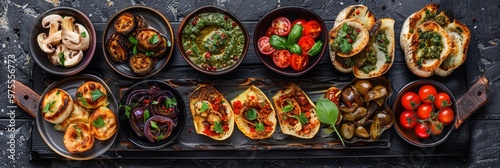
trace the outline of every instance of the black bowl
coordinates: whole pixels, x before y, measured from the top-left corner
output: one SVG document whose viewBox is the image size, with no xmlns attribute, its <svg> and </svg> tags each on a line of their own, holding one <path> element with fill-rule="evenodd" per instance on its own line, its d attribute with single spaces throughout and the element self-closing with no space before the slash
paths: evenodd
<svg viewBox="0 0 500 168">
<path fill-rule="evenodd" d="M 254 30 L 253 39 L 253 43 L 256 54 L 263 64 L 270 69 L 280 74 L 288 76 L 299 76 L 304 74 L 311 70 L 315 66 L 319 63 L 321 59 L 324 55 L 327 48 L 328 42 L 328 37 L 327 28 L 325 24 L 319 15 L 312 11 L 302 7 L 282 7 L 275 9 L 265 15 L 259 21 L 256 26 Z M 259 38 L 265 36 L 267 30 L 271 25 L 273 20 L 282 16 L 288 18 L 292 22 L 298 19 L 304 19 L 307 21 L 315 20 L 320 24 L 321 28 L 321 33 L 318 38 L 315 39 L 315 42 L 319 40 L 323 42 L 323 47 L 322 45 L 321 51 L 318 55 L 309 58 L 309 62 L 307 66 L 304 70 L 300 71 L 296 71 L 290 67 L 286 68 L 281 68 L 275 65 L 272 59 L 272 56 L 262 54 L 259 50 L 258 43 Z"/>
<path fill-rule="evenodd" d="M 107 24 L 103 33 L 102 42 L 102 47 L 106 61 L 111 67 L 114 70 L 121 75 L 129 78 L 136 79 L 147 78 L 152 76 L 156 74 L 162 70 L 167 64 L 171 57 L 173 53 L 174 47 L 174 36 L 172 27 L 170 23 L 166 17 L 159 11 L 149 7 L 143 6 L 132 6 L 121 10 L 112 16 L 109 20 Z M 107 47 L 107 42 L 115 31 L 114 26 L 115 21 L 121 14 L 127 12 L 135 15 L 139 15 L 143 16 L 146 21 L 149 25 L 149 27 L 156 29 L 159 33 L 165 36 L 171 43 L 171 46 L 158 60 L 157 59 L 152 71 L 148 75 L 142 76 L 135 74 L 130 68 L 128 60 L 123 63 L 118 63 L 112 60 L 111 56 Z"/>
<path fill-rule="evenodd" d="M 228 73 L 237 68 L 241 63 L 245 57 L 248 50 L 249 40 L 249 36 L 247 31 L 245 27 L 242 23 L 236 16 L 229 12 L 219 7 L 210 5 L 209 6 L 205 6 L 197 9 L 184 18 L 182 22 L 179 27 L 177 34 L 177 40 L 179 52 L 187 63 L 197 70 L 203 73 L 211 75 L 220 75 Z M 183 37 L 182 33 L 185 28 L 188 24 L 192 24 L 192 19 L 203 13 L 220 13 L 226 16 L 230 19 L 233 20 L 236 25 L 240 27 L 243 34 L 245 40 L 242 53 L 235 62 L 231 65 L 229 65 L 225 68 L 219 70 L 211 71 L 203 68 L 199 65 L 195 64 L 191 59 L 186 52 L 187 51 L 182 44 L 183 44 Z"/>
<path fill-rule="evenodd" d="M 398 133 L 404 140 L 413 145 L 420 147 L 432 147 L 440 144 L 444 142 L 448 137 L 454 129 L 454 125 L 457 119 L 457 113 L 456 102 L 455 98 L 452 93 L 447 87 L 440 83 L 436 81 L 427 79 L 421 79 L 423 80 L 418 80 L 411 82 L 403 87 L 398 93 L 393 105 L 393 110 L 395 113 L 397 124 L 395 124 L 395 128 Z M 419 88 L 425 85 L 430 85 L 435 87 L 438 93 L 440 92 L 444 92 L 449 95 L 452 103 L 451 107 L 455 114 L 454 120 L 449 124 L 445 126 L 441 134 L 437 135 L 432 135 L 428 138 L 424 139 L 419 139 L 415 134 L 413 129 L 406 129 L 402 127 L 400 121 L 399 123 L 399 118 L 402 112 L 406 110 L 401 106 L 401 99 L 405 93 L 410 92 L 414 92 L 418 95 Z"/>
<path fill-rule="evenodd" d="M 140 137 L 136 134 L 131 126 L 128 118 L 125 112 L 125 108 L 120 106 L 118 113 L 118 119 L 120 123 L 120 127 L 123 133 L 129 141 L 138 146 L 145 149 L 152 150 L 158 149 L 166 146 L 174 142 L 181 132 L 186 122 L 186 108 L 182 97 L 180 93 L 174 88 L 168 84 L 164 82 L 156 80 L 146 80 L 138 83 L 127 89 L 122 96 L 120 101 L 120 105 L 126 105 L 127 98 L 132 92 L 141 89 L 148 89 L 152 86 L 156 86 L 162 90 L 167 90 L 171 92 L 177 101 L 178 116 L 176 120 L 177 124 L 173 129 L 169 137 L 155 142 L 151 142 L 145 137 Z"/>
<path fill-rule="evenodd" d="M 94 54 L 96 45 L 96 33 L 93 25 L 89 18 L 82 12 L 76 9 L 69 7 L 55 7 L 45 12 L 38 17 L 33 24 L 29 37 L 30 41 L 29 45 L 31 54 L 36 63 L 43 69 L 48 72 L 57 75 L 64 76 L 68 76 L 73 75 L 83 70 L 90 62 Z M 75 23 L 79 23 L 86 27 L 87 31 L 89 32 L 90 42 L 89 48 L 83 52 L 84 56 L 78 65 L 68 68 L 60 66 L 55 66 L 49 59 L 46 53 L 42 51 L 38 44 L 37 40 L 37 36 L 41 33 L 48 33 L 50 29 L 42 27 L 42 23 L 43 18 L 52 14 L 57 14 L 63 16 L 71 16 L 75 18 Z"/>
</svg>

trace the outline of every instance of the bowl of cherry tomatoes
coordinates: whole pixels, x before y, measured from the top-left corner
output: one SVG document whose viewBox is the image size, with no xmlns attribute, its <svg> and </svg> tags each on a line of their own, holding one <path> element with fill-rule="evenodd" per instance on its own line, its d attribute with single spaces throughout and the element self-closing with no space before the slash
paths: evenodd
<svg viewBox="0 0 500 168">
<path fill-rule="evenodd" d="M 269 12 L 260 19 L 254 30 L 253 44 L 257 55 L 261 61 L 265 66 L 278 73 L 288 76 L 299 76 L 308 72 L 316 65 L 317 65 L 325 53 L 328 41 L 327 30 L 326 25 L 316 13 L 305 8 L 299 7 L 281 7 Z"/>
<path fill-rule="evenodd" d="M 454 125 L 457 119 L 456 114 L 457 110 L 456 101 L 452 93 L 442 84 L 433 80 L 424 79 L 414 81 L 403 87 L 399 92 L 393 105 L 393 110 L 395 113 L 397 123 L 395 127 L 399 135 L 405 140 L 411 144 L 421 147 L 432 147 L 444 142 L 451 133 L 454 128 Z"/>
</svg>

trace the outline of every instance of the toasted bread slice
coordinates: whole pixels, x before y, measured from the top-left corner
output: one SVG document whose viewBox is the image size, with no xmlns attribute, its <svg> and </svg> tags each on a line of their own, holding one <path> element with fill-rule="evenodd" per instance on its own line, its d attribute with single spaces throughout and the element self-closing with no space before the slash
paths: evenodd
<svg viewBox="0 0 500 168">
<path fill-rule="evenodd" d="M 377 77 L 382 75 L 386 73 L 391 67 L 394 61 L 395 39 L 394 30 L 394 26 L 395 20 L 388 18 L 384 18 L 378 20 L 370 30 L 371 34 L 370 41 L 367 47 L 359 54 L 353 59 L 358 61 L 360 57 L 364 62 L 369 54 L 373 53 L 376 59 L 376 62 L 374 66 L 375 69 L 372 70 L 367 73 L 361 69 L 362 67 L 356 66 L 361 62 L 354 63 L 353 70 L 354 75 L 358 78 L 364 79 L 369 78 Z"/>
<path fill-rule="evenodd" d="M 460 22 L 456 20 L 453 22 L 447 25 L 444 29 L 447 31 L 452 43 L 452 45 L 450 53 L 440 66 L 436 69 L 435 73 L 440 76 L 447 76 L 453 72 L 457 68 L 464 63 L 466 59 L 467 51 L 471 36 L 470 32 L 467 26 Z"/>
<path fill-rule="evenodd" d="M 77 91 L 76 94 L 77 101 L 79 105 L 86 109 L 93 110 L 98 108 L 102 106 L 106 106 L 108 105 L 107 96 L 107 91 L 105 87 L 100 83 L 95 81 L 87 81 L 80 86 Z"/>
<path fill-rule="evenodd" d="M 87 151 L 91 149 L 94 143 L 94 137 L 91 132 L 91 130 L 88 123 L 79 122 L 77 123 L 73 123 L 68 126 L 63 137 L 63 142 L 66 149 L 71 153 L 82 153 Z"/>
<path fill-rule="evenodd" d="M 346 57 L 348 58 L 337 56 L 337 54 L 332 50 L 330 50 L 330 59 L 334 67 L 339 71 L 344 73 L 348 73 L 352 72 L 352 58 L 350 57 Z"/>
<path fill-rule="evenodd" d="M 243 132 L 246 136 L 252 139 L 263 139 L 271 137 L 275 131 L 277 122 L 276 117 L 276 113 L 270 101 L 264 93 L 258 88 L 252 85 L 246 90 L 237 97 L 230 101 L 232 105 L 235 113 L 235 122 L 239 130 Z M 255 110 L 255 115 L 250 114 L 250 120 L 248 117 L 251 110 Z M 254 115 L 256 118 L 252 119 Z"/>
<path fill-rule="evenodd" d="M 417 12 L 414 13 L 407 18 L 403 24 L 400 35 L 400 45 L 402 49 L 406 52 L 406 48 L 405 47 L 409 41 L 415 31 L 416 28 L 423 23 L 429 21 L 435 21 L 443 27 L 451 22 L 448 16 L 446 16 L 444 12 L 436 13 L 438 12 L 439 4 L 429 4 Z"/>
<path fill-rule="evenodd" d="M 88 123 L 89 118 L 90 114 L 89 112 L 80 106 L 79 107 L 78 103 L 74 103 L 74 106 L 72 111 L 69 117 L 68 117 L 62 122 L 58 124 L 54 125 L 54 129 L 62 132 L 66 132 L 65 131 L 70 123 L 82 122 L 87 123 Z"/>
<path fill-rule="evenodd" d="M 316 109 L 315 105 L 304 92 L 295 84 L 290 83 L 286 85 L 272 98 L 275 105 L 277 111 L 278 119 L 283 134 L 291 135 L 299 138 L 308 139 L 313 138 L 318 131 L 320 127 L 320 123 L 316 113 Z M 307 119 L 306 122 L 300 120 L 300 116 L 303 116 L 302 119 Z"/>
<path fill-rule="evenodd" d="M 193 119 L 195 129 L 198 134 L 204 135 L 216 140 L 224 140 L 230 137 L 234 129 L 234 113 L 232 108 L 228 102 L 223 95 L 210 85 L 202 85 L 194 90 L 189 99 L 189 105 Z"/>
<path fill-rule="evenodd" d="M 334 27 L 336 27 L 342 22 L 345 20 L 350 19 L 357 19 L 361 21 L 364 25 L 364 26 L 368 28 L 372 26 L 375 22 L 376 20 L 375 16 L 366 6 L 362 5 L 352 5 L 343 9 L 336 18 L 335 20 Z"/>
<path fill-rule="evenodd" d="M 412 36 L 406 48 L 405 56 L 405 60 L 410 70 L 416 75 L 420 77 L 430 77 L 442 62 L 449 54 L 451 50 L 451 40 L 447 32 L 437 23 L 432 21 L 428 21 L 418 26 Z M 440 36 L 440 40 L 441 46 L 436 46 L 424 45 L 424 47 L 419 47 L 420 42 L 424 43 L 422 39 L 419 38 L 423 35 L 420 35 L 427 32 L 432 32 L 436 33 Z M 430 47 L 441 47 L 442 49 L 439 54 L 438 58 L 423 58 L 423 50 L 432 48 Z"/>
<path fill-rule="evenodd" d="M 335 56 L 346 57 L 351 57 L 359 53 L 367 44 L 369 40 L 369 36 L 368 29 L 357 19 L 349 19 L 342 22 L 336 27 L 331 30 L 329 34 L 330 36 L 330 45 L 331 49 L 336 47 L 331 47 L 335 45 L 335 40 L 344 26 L 342 25 L 346 24 L 349 27 L 355 29 L 358 33 L 358 34 L 355 39 L 351 44 L 353 49 L 349 51 L 351 52 L 346 52 L 344 53 L 340 51 L 334 51 L 337 55 Z M 341 38 L 343 37 L 338 37 Z"/>
<path fill-rule="evenodd" d="M 74 103 L 72 97 L 65 91 L 59 88 L 54 88 L 46 93 L 42 100 L 41 109 L 41 114 L 45 120 L 51 123 L 56 124 L 63 122 L 71 113 L 73 109 Z"/>
<path fill-rule="evenodd" d="M 91 130 L 92 134 L 96 139 L 101 140 L 106 140 L 110 138 L 117 132 L 118 128 L 118 123 L 117 118 L 113 111 L 106 107 L 101 106 L 93 112 L 89 119 L 89 123 Z"/>
</svg>

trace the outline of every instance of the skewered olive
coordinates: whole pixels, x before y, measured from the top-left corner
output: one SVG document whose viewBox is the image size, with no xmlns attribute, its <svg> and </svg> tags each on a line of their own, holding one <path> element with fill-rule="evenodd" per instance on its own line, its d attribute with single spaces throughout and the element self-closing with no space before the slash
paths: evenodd
<svg viewBox="0 0 500 168">
<path fill-rule="evenodd" d="M 378 111 L 376 115 L 373 117 L 376 118 L 380 121 L 380 125 L 382 126 L 386 126 L 391 124 L 392 123 L 392 119 L 390 115 L 387 112 L 383 111 Z"/>
<path fill-rule="evenodd" d="M 364 103 L 361 96 L 356 90 L 353 86 L 346 86 L 341 92 L 341 99 L 342 103 L 346 104 L 347 106 L 352 107 L 352 104 L 355 103 L 359 105 L 359 106 L 363 106 Z"/>
<path fill-rule="evenodd" d="M 343 116 L 343 120 L 346 121 L 356 121 L 366 116 L 367 112 L 367 109 L 363 107 L 359 107 L 352 113 L 344 113 Z"/>
<path fill-rule="evenodd" d="M 364 97 L 364 100 L 368 102 L 369 101 L 377 99 L 386 97 L 388 95 L 388 91 L 387 90 L 384 86 L 380 85 L 377 85 L 371 89 Z"/>
</svg>

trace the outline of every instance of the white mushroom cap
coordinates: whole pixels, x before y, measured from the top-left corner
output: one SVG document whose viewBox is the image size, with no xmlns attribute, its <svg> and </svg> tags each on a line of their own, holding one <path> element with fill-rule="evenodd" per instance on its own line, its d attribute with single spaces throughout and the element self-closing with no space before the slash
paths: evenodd
<svg viewBox="0 0 500 168">
<path fill-rule="evenodd" d="M 83 56 L 83 51 L 81 50 L 66 50 L 66 52 L 64 52 L 64 64 L 62 64 L 63 66 L 67 68 L 72 67 L 76 65 L 82 60 Z"/>
<path fill-rule="evenodd" d="M 62 32 L 61 31 L 57 31 L 57 32 L 47 37 L 47 34 L 45 33 L 40 33 L 37 37 L 37 41 L 39 45 L 39 46 L 42 50 L 44 52 L 48 54 L 49 54 L 53 53 L 55 49 L 53 46 L 60 44 L 61 39 L 62 35 L 61 37 Z"/>
<path fill-rule="evenodd" d="M 47 28 L 49 28 L 49 36 L 50 36 L 59 30 L 59 26 L 63 19 L 60 15 L 54 14 L 46 16 L 42 20 L 42 27 Z"/>
<path fill-rule="evenodd" d="M 74 31 L 70 31 L 64 27 L 62 29 L 62 37 L 63 43 L 68 49 L 73 50 L 86 50 L 89 48 L 90 42 L 90 35 L 86 28 L 83 25 L 79 24 L 75 24 L 75 26 L 76 26 Z"/>
</svg>

